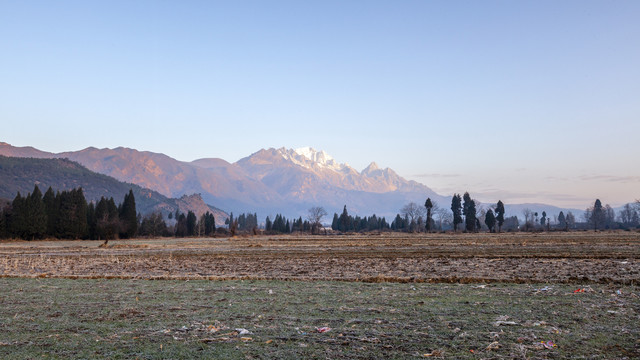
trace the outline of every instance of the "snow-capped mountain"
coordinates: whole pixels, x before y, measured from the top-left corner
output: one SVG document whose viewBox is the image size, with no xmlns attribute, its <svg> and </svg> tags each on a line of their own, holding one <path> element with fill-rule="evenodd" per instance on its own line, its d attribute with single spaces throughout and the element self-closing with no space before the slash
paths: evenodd
<svg viewBox="0 0 640 360">
<path fill-rule="evenodd" d="M 425 185 L 404 179 L 389 168 L 380 169 L 374 162 L 360 172 L 345 163 L 340 163 L 324 151 L 318 151 L 308 147 L 296 149 L 263 149 L 234 163 L 215 158 L 200 159 L 192 162 L 181 162 L 163 154 L 144 152 L 127 148 L 106 149 L 88 148 L 83 150 L 56 154 L 44 152 L 31 148 L 19 148 L 6 144 L 0 144 L 0 155 L 11 156 L 48 157 L 64 157 L 78 162 L 91 170 L 111 176 L 119 180 L 137 184 L 157 191 L 166 196 L 177 197 L 187 194 L 199 193 L 207 203 L 226 210 L 236 212 L 256 212 L 263 214 L 283 213 L 288 216 L 303 216 L 311 206 L 324 206 L 328 212 L 340 212 L 345 204 L 354 214 L 392 216 L 408 201 L 422 203 L 428 196 L 443 204 L 448 200 L 436 194 Z"/>
</svg>

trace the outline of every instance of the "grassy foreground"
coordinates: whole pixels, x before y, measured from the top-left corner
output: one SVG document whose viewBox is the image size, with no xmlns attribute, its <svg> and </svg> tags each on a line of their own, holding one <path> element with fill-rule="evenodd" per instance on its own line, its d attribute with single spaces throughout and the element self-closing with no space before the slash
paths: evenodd
<svg viewBox="0 0 640 360">
<path fill-rule="evenodd" d="M 45 358 L 138 358 L 142 359 L 189 358 L 409 358 L 416 357 L 465 358 L 593 358 L 614 359 L 640 357 L 640 306 L 639 289 L 633 286 L 613 287 L 602 285 L 550 285 L 506 284 L 425 284 L 272 281 L 204 281 L 92 280 L 0 278 L 0 359 Z M 321 327 L 329 327 L 330 331 L 318 332 Z M 586 291 L 574 293 L 579 288 Z"/>
</svg>

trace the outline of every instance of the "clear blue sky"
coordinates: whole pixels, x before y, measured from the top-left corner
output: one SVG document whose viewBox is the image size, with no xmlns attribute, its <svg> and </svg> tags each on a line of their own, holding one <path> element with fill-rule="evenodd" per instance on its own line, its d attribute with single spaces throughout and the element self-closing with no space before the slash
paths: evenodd
<svg viewBox="0 0 640 360">
<path fill-rule="evenodd" d="M 233 162 L 262 148 L 313 146 L 360 170 L 372 161 L 447 194 L 468 190 L 482 201 L 541 202 L 584 208 L 597 197 L 615 206 L 640 197 L 640 1 L 132 1 L 0 1 L 0 141 L 57 152 L 89 147 L 127 147 L 164 153 L 184 161 L 216 156 Z"/>
</svg>

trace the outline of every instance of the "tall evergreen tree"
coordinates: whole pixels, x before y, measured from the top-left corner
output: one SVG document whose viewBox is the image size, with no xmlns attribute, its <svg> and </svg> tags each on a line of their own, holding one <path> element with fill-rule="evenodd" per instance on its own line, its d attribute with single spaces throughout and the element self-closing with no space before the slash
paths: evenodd
<svg viewBox="0 0 640 360">
<path fill-rule="evenodd" d="M 505 221 L 505 216 L 504 218 L 505 210 L 504 205 L 502 201 L 499 200 L 496 206 L 496 211 L 495 209 L 496 216 L 496 220 L 498 227 L 498 232 L 501 232 L 501 229 Z"/>
<path fill-rule="evenodd" d="M 214 235 L 216 230 L 215 225 L 215 219 L 213 214 L 208 211 L 207 211 L 205 215 L 205 235 L 208 236 Z"/>
<path fill-rule="evenodd" d="M 564 214 L 561 210 L 558 216 L 558 225 L 559 227 L 564 229 L 566 226 L 566 219 Z"/>
<path fill-rule="evenodd" d="M 460 194 L 454 194 L 452 198 L 451 211 L 452 209 L 453 215 L 453 221 L 454 231 L 457 231 L 457 227 L 462 221 L 461 211 L 462 209 L 462 200 Z"/>
<path fill-rule="evenodd" d="M 129 192 L 125 197 L 120 209 L 121 237 L 126 238 L 134 238 L 137 234 L 138 226 L 138 222 L 136 206 L 134 195 L 131 188 Z"/>
<path fill-rule="evenodd" d="M 190 211 L 188 211 L 187 218 L 186 217 L 187 236 L 194 236 L 196 232 L 196 228 L 197 218 L 194 212 Z"/>
<path fill-rule="evenodd" d="M 425 203 L 425 207 L 427 211 L 426 228 L 426 232 L 431 232 L 432 228 L 432 212 L 433 204 L 430 198 L 427 198 L 426 202 Z"/>
<path fill-rule="evenodd" d="M 596 199 L 591 215 L 592 218 L 591 221 L 594 227 L 594 230 L 598 230 L 600 225 L 604 222 L 604 210 L 601 201 L 598 199 Z"/>
<path fill-rule="evenodd" d="M 265 222 L 265 231 L 270 232 L 272 231 L 272 222 L 269 217 L 270 216 L 267 216 Z"/>
<path fill-rule="evenodd" d="M 465 192 L 463 199 L 464 200 L 463 207 L 463 211 L 465 218 L 465 223 L 466 231 L 472 232 L 475 231 L 477 222 L 476 217 L 476 209 L 475 202 L 471 198 L 468 192 Z"/>
<path fill-rule="evenodd" d="M 349 215 L 347 211 L 346 205 L 345 205 L 342 213 L 339 218 L 339 229 L 341 232 L 345 232 L 353 230 L 352 228 L 353 224 L 352 220 Z"/>
<path fill-rule="evenodd" d="M 32 239 L 41 238 L 46 234 L 47 226 L 47 219 L 46 210 L 42 198 L 42 194 L 36 184 L 32 193 L 27 196 L 26 203 L 26 214 L 27 224 L 26 228 L 27 232 L 24 236 L 25 239 Z"/>
</svg>

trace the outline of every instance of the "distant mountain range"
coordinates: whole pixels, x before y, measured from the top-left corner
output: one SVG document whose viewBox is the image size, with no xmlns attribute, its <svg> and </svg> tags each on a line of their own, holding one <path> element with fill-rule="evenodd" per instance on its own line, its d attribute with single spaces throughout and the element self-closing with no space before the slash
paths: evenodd
<svg viewBox="0 0 640 360">
<path fill-rule="evenodd" d="M 452 197 L 439 195 L 425 185 L 404 179 L 389 168 L 381 169 L 374 162 L 360 172 L 344 163 L 340 163 L 323 151 L 317 151 L 311 148 L 291 149 L 263 149 L 234 163 L 217 158 L 208 158 L 187 162 L 182 162 L 162 154 L 120 147 L 113 149 L 99 149 L 91 147 L 83 150 L 53 154 L 30 147 L 16 147 L 0 142 L 0 155 L 19 157 L 50 158 L 67 158 L 77 162 L 93 171 L 110 176 L 116 179 L 156 191 L 168 198 L 180 197 L 186 194 L 200 194 L 205 202 L 234 213 L 257 212 L 261 217 L 281 213 L 287 216 L 304 216 L 311 206 L 323 206 L 330 213 L 340 213 L 345 204 L 351 214 L 394 217 L 401 207 L 411 201 L 422 205 L 428 196 L 444 208 L 449 208 Z M 561 209 L 550 205 L 538 204 L 506 204 L 507 214 L 522 216 L 521 211 L 525 207 L 541 213 L 544 209 L 550 216 L 562 210 L 578 211 L 574 209 Z"/>
<path fill-rule="evenodd" d="M 81 187 L 88 201 L 96 201 L 103 197 L 107 198 L 113 197 L 116 203 L 122 202 L 125 194 L 132 190 L 135 198 L 137 211 L 143 214 L 159 211 L 166 216 L 170 212 L 174 213 L 178 209 L 184 213 L 191 211 L 199 215 L 209 211 L 213 213 L 217 223 L 223 224 L 228 215 L 222 210 L 206 205 L 199 195 L 183 196 L 179 198 L 169 198 L 155 191 L 133 184 L 119 181 L 109 176 L 96 173 L 71 160 L 65 159 L 47 159 L 8 157 L 0 155 L 0 197 L 11 201 L 19 191 L 23 196 L 32 191 L 37 184 L 43 194 L 50 187 L 56 191 L 61 191 Z"/>
</svg>

